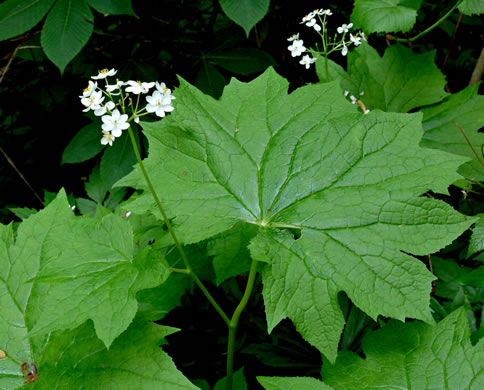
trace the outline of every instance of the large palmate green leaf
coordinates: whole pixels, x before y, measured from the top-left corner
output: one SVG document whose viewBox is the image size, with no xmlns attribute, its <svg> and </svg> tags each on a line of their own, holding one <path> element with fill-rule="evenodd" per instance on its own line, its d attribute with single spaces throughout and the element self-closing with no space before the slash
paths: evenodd
<svg viewBox="0 0 484 390">
<path fill-rule="evenodd" d="M 164 264 L 147 250 L 134 257 L 131 248 L 133 244 L 128 222 L 112 216 L 97 221 L 75 216 L 69 206 L 65 193 L 61 192 L 45 209 L 22 222 L 15 238 L 12 226 L 0 225 L 0 323 L 0 348 L 7 356 L 0 360 L 0 389 L 12 389 L 20 387 L 25 380 L 20 367 L 22 362 L 34 362 L 42 377 L 43 389 L 74 388 L 74 379 L 83 377 L 78 388 L 83 388 L 102 377 L 115 383 L 125 381 L 127 388 L 137 388 L 141 378 L 150 379 L 159 386 L 167 381 L 168 375 L 175 380 L 178 375 L 170 359 L 160 352 L 159 358 L 154 356 L 152 350 L 158 347 L 157 341 L 164 336 L 151 325 L 138 323 L 112 345 L 109 354 L 102 342 L 108 345 L 130 325 L 136 312 L 135 292 L 139 290 L 156 286 L 166 275 Z M 96 328 L 94 333 L 92 326 L 59 334 L 51 333 L 48 338 L 35 333 L 56 329 L 73 328 L 92 318 Z M 144 371 L 149 364 L 159 370 L 148 374 Z M 130 358 L 122 357 L 121 348 Z M 186 380 L 184 388 L 191 388 Z M 77 364 L 82 360 L 82 370 Z M 143 352 L 137 350 L 141 344 Z M 80 342 L 73 344 L 73 338 Z M 103 367 L 103 361 L 110 364 Z M 74 349 L 66 354 L 68 348 Z M 129 367 L 131 374 L 125 372 Z M 79 376 L 71 375 L 75 371 Z"/>
<path fill-rule="evenodd" d="M 86 0 L 57 0 L 47 17 L 41 35 L 41 44 L 48 58 L 63 72 L 66 66 L 80 51 L 88 41 L 93 31 L 93 20 L 94 18 Z"/>
<path fill-rule="evenodd" d="M 364 94 L 360 98 L 370 110 L 377 108 L 385 111 L 398 112 L 407 112 L 415 108 L 439 102 L 447 95 L 444 90 L 446 82 L 444 76 L 436 66 L 434 62 L 435 52 L 429 52 L 421 54 L 417 54 L 402 45 L 395 45 L 386 49 L 382 59 L 376 50 L 364 43 L 348 54 L 348 71 L 341 84 L 342 88 L 348 91 L 357 98 L 362 91 Z"/>
<path fill-rule="evenodd" d="M 219 0 L 221 7 L 224 12 L 230 19 L 243 28 L 248 36 L 250 31 L 256 23 L 260 21 L 267 13 L 269 6 L 270 0 Z"/>
<path fill-rule="evenodd" d="M 423 120 L 424 136 L 420 146 L 442 150 L 459 155 L 466 156 L 471 160 L 459 168 L 459 173 L 468 178 L 479 181 L 484 181 L 484 170 L 482 148 L 484 141 L 484 134 L 479 133 L 479 129 L 484 126 L 484 96 L 478 95 L 479 84 L 449 96 L 443 101 L 437 105 L 422 109 L 424 116 Z"/>
<path fill-rule="evenodd" d="M 448 316 L 434 327 L 426 324 L 415 322 L 405 324 L 391 322 L 382 329 L 369 334 L 363 341 L 363 349 L 367 359 L 362 359 L 353 352 L 341 352 L 335 365 L 323 365 L 322 375 L 324 382 L 338 390 L 396 388 L 421 389 L 476 390 L 484 388 L 484 339 L 475 346 L 471 345 L 469 328 L 464 308 L 460 308 Z"/>
<path fill-rule="evenodd" d="M 39 390 L 79 390 L 83 389 L 126 390 L 140 389 L 147 390 L 182 390 L 197 389 L 176 368 L 170 357 L 161 350 L 159 346 L 165 336 L 173 333 L 175 329 L 157 325 L 147 322 L 136 320 L 111 346 L 108 351 L 97 337 L 92 325 L 87 323 L 76 329 L 54 333 L 50 338 L 41 355 L 36 361 L 36 365 L 39 375 L 38 380 L 27 387 Z"/>
<path fill-rule="evenodd" d="M 353 12 L 351 16 L 351 20 L 355 25 L 356 28 L 362 28 L 366 33 L 381 32 L 406 32 L 411 30 L 416 21 L 417 13 L 422 3 L 422 0 L 355 0 Z"/>
<path fill-rule="evenodd" d="M 38 23 L 42 19 L 54 2 L 56 0 L 8 0 L 0 5 L 0 41 L 14 37 L 27 31 Z"/>
<path fill-rule="evenodd" d="M 288 82 L 270 69 L 249 84 L 232 80 L 219 101 L 205 95 L 184 81 L 176 92 L 175 112 L 160 122 L 142 124 L 150 144 L 149 156 L 145 161 L 151 180 L 169 215 L 180 240 L 185 243 L 201 241 L 226 231 L 241 222 L 258 225 L 261 230 L 250 245 L 252 258 L 269 263 L 263 270 L 264 292 L 269 330 L 286 317 L 291 318 L 303 336 L 334 361 L 344 321 L 337 300 L 338 291 L 345 291 L 357 306 L 374 318 L 381 315 L 402 319 L 409 317 L 432 321 L 428 308 L 432 277 L 421 262 L 403 252 L 421 255 L 439 250 L 470 226 L 473 220 L 457 213 L 445 203 L 419 195 L 429 190 L 446 194 L 448 184 L 460 177 L 455 171 L 466 158 L 435 150 L 419 148 L 418 143 L 422 135 L 421 114 L 394 114 L 376 110 L 368 115 L 358 113 L 355 106 L 345 100 L 337 82 L 304 86 L 287 95 Z M 131 210 L 140 214 L 149 211 L 160 217 L 148 190 L 128 205 Z M 117 184 L 146 190 L 144 179 L 138 168 Z"/>
<path fill-rule="evenodd" d="M 484 339 L 475 346 L 471 346 L 469 328 L 464 308 L 459 308 L 435 326 L 417 322 L 403 324 L 392 321 L 383 328 L 368 335 L 363 339 L 363 349 L 367 359 L 363 359 L 353 352 L 344 351 L 339 354 L 335 365 L 324 364 L 322 371 L 323 383 L 312 378 L 284 378 L 258 377 L 259 382 L 268 390 L 289 389 L 322 390 L 329 389 L 339 390 L 414 389 L 477 390 L 484 387 Z"/>
</svg>

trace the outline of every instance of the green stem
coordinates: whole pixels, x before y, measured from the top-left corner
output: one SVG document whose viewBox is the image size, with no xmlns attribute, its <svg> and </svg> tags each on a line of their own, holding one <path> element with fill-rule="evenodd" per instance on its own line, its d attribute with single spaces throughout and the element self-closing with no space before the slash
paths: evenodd
<svg viewBox="0 0 484 390">
<path fill-rule="evenodd" d="M 451 15 L 454 10 L 459 6 L 462 1 L 463 0 L 458 0 L 450 10 L 436 22 L 431 26 L 417 35 L 411 38 L 405 39 L 391 36 L 391 40 L 392 39 L 398 42 L 406 42 L 410 41 L 412 42 L 425 35 L 436 27 Z"/>
<path fill-rule="evenodd" d="M 243 296 L 240 302 L 235 310 L 233 315 L 228 325 L 229 329 L 228 336 L 227 363 L 226 390 L 232 390 L 233 374 L 233 367 L 235 347 L 235 340 L 237 327 L 240 315 L 247 305 L 253 288 L 257 272 L 258 261 L 253 259 L 252 261 L 247 283 L 245 291 Z"/>
<path fill-rule="evenodd" d="M 164 221 L 181 256 L 185 265 L 186 271 L 185 271 L 194 281 L 215 309 L 226 323 L 229 327 L 231 322 L 228 317 L 193 271 L 184 251 L 178 240 L 170 222 L 158 197 L 145 168 L 141 158 L 133 132 L 132 128 L 129 126 L 128 131 L 138 163 L 148 186 L 157 205 L 160 211 Z"/>
</svg>

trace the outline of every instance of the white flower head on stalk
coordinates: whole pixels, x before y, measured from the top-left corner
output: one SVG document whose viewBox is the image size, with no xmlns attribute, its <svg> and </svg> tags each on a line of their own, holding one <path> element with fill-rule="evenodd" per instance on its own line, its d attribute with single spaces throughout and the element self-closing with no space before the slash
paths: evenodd
<svg viewBox="0 0 484 390">
<path fill-rule="evenodd" d="M 103 132 L 106 133 L 110 132 L 112 136 L 116 137 L 120 137 L 122 134 L 122 130 L 125 130 L 129 128 L 129 124 L 127 121 L 129 116 L 125 114 L 120 114 L 119 110 L 115 109 L 111 115 L 106 115 L 101 118 L 103 122 L 102 127 Z"/>
<path fill-rule="evenodd" d="M 287 39 L 287 40 L 291 42 L 299 39 L 299 33 L 295 34 L 294 34 Z"/>
<path fill-rule="evenodd" d="M 344 56 L 346 56 L 348 52 L 348 49 L 344 41 L 343 42 L 343 48 L 341 54 Z"/>
<path fill-rule="evenodd" d="M 355 46 L 359 46 L 361 43 L 361 37 L 358 36 L 358 34 L 354 35 L 350 33 L 350 37 L 351 43 L 352 41 Z"/>
<path fill-rule="evenodd" d="M 105 114 L 107 112 L 112 112 L 115 107 L 115 103 L 111 101 L 110 101 L 105 104 L 105 105 L 100 107 L 99 109 L 95 110 L 94 114 L 97 116 L 101 116 Z"/>
<path fill-rule="evenodd" d="M 292 51 L 291 52 L 292 57 L 295 57 L 301 55 L 306 49 L 303 45 L 303 40 L 295 40 L 292 45 L 288 46 L 288 50 Z"/>
<path fill-rule="evenodd" d="M 83 95 L 79 97 L 81 98 L 85 98 L 91 96 L 92 93 L 96 90 L 97 86 L 97 82 L 94 82 L 90 80 L 88 82 L 88 86 L 84 89 L 83 90 Z"/>
<path fill-rule="evenodd" d="M 344 24 L 336 29 L 339 34 L 346 33 L 350 30 L 349 29 L 353 27 L 353 23 L 348 23 L 350 24 Z"/>
<path fill-rule="evenodd" d="M 116 84 L 110 85 L 106 85 L 106 91 L 110 93 L 112 94 L 110 95 L 118 95 L 121 93 L 120 88 L 126 84 L 122 81 L 118 80 L 117 79 Z"/>
<path fill-rule="evenodd" d="M 104 133 L 103 136 L 101 140 L 101 144 L 105 145 L 109 144 L 111 147 L 115 139 L 115 137 L 109 132 L 106 133 Z"/>
<path fill-rule="evenodd" d="M 313 58 L 308 55 L 306 55 L 305 54 L 299 63 L 302 65 L 305 65 L 306 69 L 309 69 L 310 65 L 315 62 L 316 62 L 316 58 Z"/>
<path fill-rule="evenodd" d="M 148 83 L 144 82 L 130 80 L 125 84 L 130 86 L 126 88 L 126 92 L 132 92 L 132 93 L 137 95 L 142 93 L 145 94 L 156 84 L 153 82 Z"/>
<path fill-rule="evenodd" d="M 315 11 L 311 12 L 307 15 L 302 18 L 302 22 L 300 22 L 301 24 L 306 23 L 313 19 L 314 19 L 315 13 L 313 12 Z"/>
<path fill-rule="evenodd" d="M 332 15 L 332 11 L 329 9 L 324 9 L 326 10 L 322 10 L 320 15 L 325 15 L 330 16 Z"/>
<path fill-rule="evenodd" d="M 85 97 L 81 98 L 81 102 L 86 108 L 82 112 L 86 112 L 90 110 L 96 110 L 100 108 L 104 98 L 101 91 L 93 91 L 89 97 Z"/>
<path fill-rule="evenodd" d="M 165 112 L 170 112 L 174 110 L 174 108 L 171 103 L 171 102 L 175 97 L 170 94 L 162 94 L 157 89 L 152 96 L 147 96 L 146 99 L 148 103 L 146 107 L 147 112 L 153 113 L 154 112 L 157 116 L 161 117 L 165 117 Z"/>
<path fill-rule="evenodd" d="M 110 70 L 106 69 L 99 70 L 97 76 L 92 76 L 91 78 L 96 80 L 100 79 L 104 79 L 107 77 L 115 75 L 117 73 L 117 69 L 116 71 L 114 68 Z"/>
</svg>

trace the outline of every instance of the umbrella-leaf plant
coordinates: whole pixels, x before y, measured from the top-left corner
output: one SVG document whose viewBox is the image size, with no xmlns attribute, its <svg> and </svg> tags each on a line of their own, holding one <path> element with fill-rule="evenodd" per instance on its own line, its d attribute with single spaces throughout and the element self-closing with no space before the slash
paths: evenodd
<svg viewBox="0 0 484 390">
<path fill-rule="evenodd" d="M 151 344 L 171 331 L 153 328 L 146 316 L 135 319 L 138 308 L 136 292 L 160 286 L 171 272 L 190 275 L 228 326 L 226 388 L 231 389 L 237 324 L 254 288 L 257 273 L 261 273 L 268 330 L 272 330 L 283 318 L 290 318 L 301 335 L 332 363 L 336 362 L 338 345 L 345 321 L 338 302 L 338 294 L 343 291 L 357 307 L 372 317 L 411 318 L 433 323 L 429 305 L 433 276 L 417 257 L 437 251 L 453 241 L 474 222 L 428 194 L 447 193 L 447 187 L 461 176 L 455 172 L 468 158 L 418 146 L 423 134 L 421 114 L 386 113 L 375 109 L 365 116 L 344 98 L 337 82 L 304 86 L 288 94 L 288 82 L 271 68 L 249 83 L 232 80 L 218 101 L 204 94 L 182 79 L 175 92 L 174 112 L 161 121 L 140 123 L 149 143 L 148 157 L 142 161 L 132 129 L 128 127 L 139 165 L 116 185 L 134 187 L 139 193 L 124 206 L 130 213 L 155 215 L 170 231 L 157 244 L 139 248 L 129 221 L 113 214 L 93 218 L 73 216 L 63 192 L 43 211 L 20 224 L 15 239 L 12 227 L 2 227 L 1 300 L 0 348 L 9 359 L 0 361 L 0 386 L 10 389 L 22 384 L 21 362 L 36 363 L 36 373 L 27 371 L 27 379 L 57 374 L 60 386 L 84 388 L 107 368 L 118 374 L 117 383 L 124 383 L 122 373 L 131 370 L 130 380 L 148 381 L 137 385 L 126 381 L 129 388 L 159 388 L 160 375 L 145 376 L 143 356 L 129 368 L 123 360 L 108 367 L 102 359 L 110 359 L 110 349 L 131 348 L 143 331 L 150 336 L 138 345 L 153 348 Z M 194 272 L 183 246 L 209 240 L 209 254 L 218 259 L 217 280 L 234 275 L 229 268 L 239 252 L 243 259 L 236 272 L 248 271 L 247 287 L 232 315 L 226 314 Z M 191 384 L 175 369 L 166 355 L 157 355 L 149 363 L 160 368 L 175 388 L 191 388 Z M 174 243 L 185 266 L 169 266 L 159 248 Z M 67 370 L 76 366 L 75 359 L 87 359 L 73 381 L 65 377 Z M 248 247 L 224 253 L 224 240 Z M 55 388 L 55 379 L 38 380 L 37 388 Z M 78 343 L 83 355 L 65 343 L 70 339 Z M 95 348 L 86 340 L 95 336 L 100 339 Z M 70 353 L 56 350 L 52 343 Z"/>
</svg>

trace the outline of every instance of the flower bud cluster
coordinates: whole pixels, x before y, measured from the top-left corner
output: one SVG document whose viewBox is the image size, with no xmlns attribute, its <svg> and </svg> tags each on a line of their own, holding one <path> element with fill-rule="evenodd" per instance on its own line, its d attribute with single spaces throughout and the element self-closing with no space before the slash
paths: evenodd
<svg viewBox="0 0 484 390">
<path fill-rule="evenodd" d="M 328 9 L 317 9 L 303 17 L 300 23 L 315 30 L 319 34 L 322 39 L 323 47 L 323 52 L 309 49 L 304 46 L 304 41 L 299 38 L 299 33 L 293 35 L 287 39 L 291 44 L 288 48 L 294 58 L 308 52 L 312 55 L 305 54 L 302 58 L 299 63 L 309 69 L 310 65 L 317 61 L 313 54 L 321 54 L 325 56 L 334 51 L 340 51 L 343 56 L 347 55 L 349 46 L 352 45 L 356 46 L 360 45 L 362 39 L 366 41 L 365 35 L 361 32 L 353 34 L 349 31 L 353 27 L 353 23 L 345 24 L 337 28 L 338 34 L 343 34 L 339 38 L 336 34 L 332 40 L 328 37 L 327 28 L 327 17 L 332 15 L 332 11 Z M 349 33 L 349 40 L 346 39 L 346 33 Z"/>
<path fill-rule="evenodd" d="M 84 107 L 83 112 L 93 111 L 95 116 L 100 116 L 102 121 L 102 134 L 101 143 L 105 145 L 109 144 L 111 147 L 116 138 L 122 136 L 122 131 L 129 128 L 129 122 L 133 120 L 138 123 L 140 117 L 153 113 L 159 117 L 164 117 L 166 113 L 175 110 L 171 102 L 176 98 L 171 93 L 170 89 L 166 87 L 165 83 L 151 82 L 143 82 L 130 80 L 126 82 L 117 79 L 115 84 L 109 84 L 107 78 L 116 74 L 118 70 L 112 69 L 103 69 L 98 72 L 98 75 L 92 76 L 80 97 L 81 103 Z M 142 94 L 147 94 L 155 86 L 155 91 L 150 95 L 146 96 L 146 106 L 139 109 L 140 98 Z M 98 84 L 98 80 L 105 80 L 105 87 L 103 90 Z M 136 95 L 136 101 L 134 104 L 132 95 Z M 131 108 L 131 114 L 127 115 L 128 108 Z"/>
</svg>

